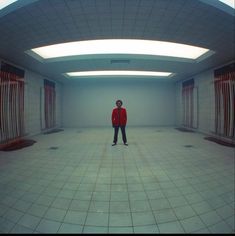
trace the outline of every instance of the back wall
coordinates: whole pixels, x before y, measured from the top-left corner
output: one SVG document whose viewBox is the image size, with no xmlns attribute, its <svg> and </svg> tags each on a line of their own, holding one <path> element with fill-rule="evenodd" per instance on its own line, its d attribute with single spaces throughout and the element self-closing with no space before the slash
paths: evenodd
<svg viewBox="0 0 235 236">
<path fill-rule="evenodd" d="M 64 85 L 63 90 L 63 123 L 62 121 L 64 127 L 84 127 L 107 126 L 111 126 L 111 116 L 112 110 L 115 106 L 115 101 L 120 98 L 123 102 L 123 106 L 127 109 L 128 120 L 127 126 L 167 126 L 175 125 L 175 85 L 170 82 L 147 81 L 143 82 L 138 80 L 128 81 L 121 79 L 112 81 L 93 80 L 88 82 L 82 81 L 68 85 Z"/>
</svg>

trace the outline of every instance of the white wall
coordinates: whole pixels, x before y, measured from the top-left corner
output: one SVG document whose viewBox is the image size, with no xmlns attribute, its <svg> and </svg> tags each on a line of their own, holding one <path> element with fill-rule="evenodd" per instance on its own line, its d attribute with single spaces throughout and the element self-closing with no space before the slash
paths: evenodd
<svg viewBox="0 0 235 236">
<path fill-rule="evenodd" d="M 25 132 L 28 134 L 35 134 L 40 133 L 41 129 L 41 122 L 40 115 L 41 117 L 40 108 L 40 88 L 43 87 L 43 82 L 42 78 L 38 75 L 29 71 L 26 71 L 25 76 L 25 91 L 24 89 L 25 94 L 24 107 L 25 107 L 24 111 L 25 119 Z"/>
<path fill-rule="evenodd" d="M 182 105 L 182 82 L 177 82 L 175 87 L 176 91 L 176 115 L 175 113 L 176 118 L 175 122 L 177 126 L 181 126 L 182 124 L 182 108 L 183 110 Z"/>
<path fill-rule="evenodd" d="M 214 79 L 214 72 L 213 70 L 209 70 L 195 77 L 195 84 L 198 88 L 198 125 L 199 123 L 198 130 L 201 132 L 206 133 L 210 133 L 213 131 L 214 127 L 214 116 L 215 118 L 214 110 L 215 106 L 214 97 L 214 83 L 213 85 Z"/>
<path fill-rule="evenodd" d="M 103 81 L 82 82 L 70 85 L 65 85 L 63 88 L 63 127 L 81 127 L 104 126 L 111 126 L 111 114 L 112 110 L 115 106 L 115 101 L 120 98 L 123 102 L 123 107 L 127 108 L 128 122 L 128 126 L 168 126 L 175 125 L 175 84 L 164 82 L 144 82 L 136 81 L 124 82 L 120 80 L 120 82 L 115 81 L 111 82 Z"/>
</svg>

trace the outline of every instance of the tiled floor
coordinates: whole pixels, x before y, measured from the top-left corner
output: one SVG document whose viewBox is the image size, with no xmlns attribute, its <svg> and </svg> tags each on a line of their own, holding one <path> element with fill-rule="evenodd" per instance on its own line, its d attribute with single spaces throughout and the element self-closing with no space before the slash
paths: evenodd
<svg viewBox="0 0 235 236">
<path fill-rule="evenodd" d="M 5 233 L 166 233 L 234 233 L 234 162 L 235 150 L 203 139 L 203 134 L 180 132 L 172 127 L 132 128 L 126 128 L 129 147 L 122 145 L 120 133 L 118 146 L 112 147 L 113 128 L 66 129 L 62 132 L 31 137 L 38 142 L 31 146 L 17 151 L 5 152 L 0 152 L 0 232 Z"/>
</svg>

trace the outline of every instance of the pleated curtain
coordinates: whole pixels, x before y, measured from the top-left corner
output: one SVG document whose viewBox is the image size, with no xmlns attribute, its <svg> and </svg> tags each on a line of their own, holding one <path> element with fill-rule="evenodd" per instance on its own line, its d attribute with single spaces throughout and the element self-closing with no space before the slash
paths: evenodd
<svg viewBox="0 0 235 236">
<path fill-rule="evenodd" d="M 230 138 L 234 138 L 235 136 L 235 63 L 232 63 L 232 64 L 216 70 L 214 72 L 214 78 L 215 100 L 215 134 Z"/>
<path fill-rule="evenodd" d="M 12 73 L 8 72 L 0 71 L 0 143 L 4 143 L 10 140 L 13 140 L 22 136 L 25 134 L 24 129 L 24 78 L 20 78 L 20 77 Z"/>
</svg>

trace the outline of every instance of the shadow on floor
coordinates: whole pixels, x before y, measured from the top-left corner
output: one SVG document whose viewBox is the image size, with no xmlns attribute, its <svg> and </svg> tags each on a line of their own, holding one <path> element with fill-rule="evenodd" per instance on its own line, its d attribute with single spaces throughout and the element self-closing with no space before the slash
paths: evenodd
<svg viewBox="0 0 235 236">
<path fill-rule="evenodd" d="M 33 144 L 37 142 L 36 141 L 28 139 L 19 139 L 15 140 L 11 142 L 4 144 L 3 143 L 0 147 L 0 151 L 12 151 L 20 149 L 33 145 Z"/>
<path fill-rule="evenodd" d="M 221 145 L 232 147 L 235 147 L 235 143 L 229 142 L 230 141 L 225 141 L 215 137 L 212 137 L 208 136 L 210 137 L 205 137 L 204 139 L 215 142 Z"/>
<path fill-rule="evenodd" d="M 50 130 L 43 133 L 44 134 L 49 134 L 63 131 L 65 130 L 59 128 L 55 128 L 55 129 Z"/>
<path fill-rule="evenodd" d="M 185 128 L 179 127 L 174 129 L 184 132 L 193 132 L 195 131 Z"/>
</svg>

